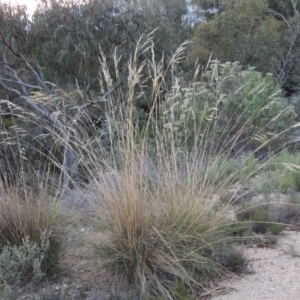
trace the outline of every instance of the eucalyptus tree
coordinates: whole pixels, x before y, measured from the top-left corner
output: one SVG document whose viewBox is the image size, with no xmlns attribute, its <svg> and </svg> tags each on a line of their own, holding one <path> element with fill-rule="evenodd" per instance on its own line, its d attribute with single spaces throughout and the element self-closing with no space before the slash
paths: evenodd
<svg viewBox="0 0 300 300">
<path fill-rule="evenodd" d="M 216 4 L 220 11 L 206 22 L 201 23 L 196 29 L 194 35 L 194 48 L 190 55 L 192 62 L 196 57 L 204 66 L 211 54 L 213 58 L 218 58 L 221 62 L 238 60 L 245 68 L 250 65 L 256 67 L 258 71 L 265 73 L 270 72 L 274 74 L 277 78 L 277 82 L 289 93 L 293 93 L 300 90 L 299 82 L 300 78 L 299 68 L 297 67 L 300 56 L 300 16 L 298 12 L 300 8 L 300 0 L 250 0 L 252 1 L 242 0 L 237 1 L 231 0 L 221 0 Z M 213 1 L 196 1 L 208 7 L 217 2 Z"/>
<path fill-rule="evenodd" d="M 280 57 L 282 49 L 283 27 L 283 23 L 267 13 L 268 8 L 267 3 L 263 0 L 254 0 L 250 1 L 243 0 L 224 4 L 222 11 L 207 22 L 203 22 L 196 28 L 194 36 L 195 46 L 190 57 L 197 57 L 202 64 L 206 64 L 210 55 L 222 61 L 238 61 L 244 66 L 250 65 L 257 66 L 259 71 L 267 72 L 268 71 L 277 73 L 280 65 Z"/>
<path fill-rule="evenodd" d="M 93 0 L 76 2 L 72 1 L 42 0 L 30 22 L 26 13 L 25 7 L 5 5 L 1 5 L 1 49 L 4 54 L 2 68 L 7 69 L 8 65 L 4 61 L 14 61 L 14 66 L 24 64 L 27 74 L 18 72 L 19 79 L 28 74 L 40 89 L 50 92 L 52 88 L 44 84 L 47 81 L 63 88 L 77 85 L 88 93 L 93 84 L 97 92 L 100 88 L 96 79 L 99 75 L 99 52 L 103 53 L 107 60 L 108 65 L 113 68 L 113 54 L 116 48 L 121 57 L 119 72 L 125 71 L 123 62 L 127 61 L 141 35 L 153 32 L 157 56 L 167 55 L 176 49 L 181 42 L 186 31 L 182 24 L 181 19 L 186 11 L 186 0 L 176 0 L 176 5 L 165 0 L 139 1 L 123 1 L 119 0 L 111 1 L 103 1 Z M 5 87 L 9 91 L 11 81 L 1 75 L 2 84 L 7 83 Z"/>
<path fill-rule="evenodd" d="M 25 6 L 16 6 L 0 3 L 0 85 L 2 93 L 7 95 L 8 100 L 18 104 L 22 98 L 32 111 L 40 115 L 54 125 L 65 141 L 64 161 L 65 176 L 69 177 L 75 159 L 70 146 L 70 138 L 72 134 L 65 125 L 64 118 L 60 116 L 60 107 L 43 97 L 43 102 L 34 101 L 33 93 L 40 92 L 51 99 L 58 89 L 68 92 L 78 88 L 85 94 L 84 99 L 90 104 L 82 103 L 80 111 L 100 102 L 102 96 L 112 92 L 122 81 L 126 92 L 127 62 L 134 50 L 135 46 L 141 35 L 153 32 L 157 57 L 167 57 L 181 42 L 186 30 L 182 25 L 181 18 L 186 11 L 186 0 L 176 0 L 176 6 L 165 0 L 139 1 L 105 1 L 90 0 L 82 1 L 74 1 L 42 0 L 33 16 L 30 20 Z M 102 67 L 105 62 L 113 75 L 109 81 Z M 140 55 L 139 60 L 152 59 L 147 51 Z M 153 74 L 147 73 L 143 76 L 150 78 Z"/>
</svg>

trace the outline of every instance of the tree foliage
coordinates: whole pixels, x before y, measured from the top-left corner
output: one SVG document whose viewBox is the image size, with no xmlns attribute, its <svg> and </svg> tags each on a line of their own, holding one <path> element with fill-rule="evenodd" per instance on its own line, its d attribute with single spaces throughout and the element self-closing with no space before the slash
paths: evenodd
<svg viewBox="0 0 300 300">
<path fill-rule="evenodd" d="M 282 39 L 283 33 L 282 28 L 283 24 L 272 16 L 267 14 L 267 3 L 262 0 L 249 1 L 243 0 L 230 5 L 227 4 L 226 9 L 214 17 L 211 21 L 201 23 L 196 30 L 194 36 L 195 46 L 191 54 L 191 58 L 198 58 L 201 64 L 205 64 L 212 53 L 212 59 L 216 58 L 221 61 L 238 61 L 244 66 L 250 65 L 257 66 L 259 71 L 277 73 L 280 63 L 280 57 L 282 49 Z"/>
<path fill-rule="evenodd" d="M 218 2 L 218 14 L 216 14 L 206 22 L 201 23 L 196 29 L 194 35 L 195 46 L 190 55 L 192 62 L 196 57 L 202 64 L 206 64 L 209 56 L 216 58 L 223 62 L 238 60 L 246 69 L 249 65 L 254 66 L 260 71 L 264 73 L 270 72 L 275 75 L 280 86 L 286 90 L 288 94 L 296 92 L 300 89 L 299 83 L 300 75 L 297 65 L 300 57 L 300 17 L 298 11 L 300 3 L 298 0 L 287 0 L 283 1 L 271 0 L 253 0 L 249 1 L 245 0 L 236 1 L 232 0 L 224 0 Z M 213 3 L 210 1 L 199 1 L 202 3 Z"/>
<path fill-rule="evenodd" d="M 294 16 L 297 11 L 297 7 L 299 4 L 299 0 L 268 0 L 268 2 L 269 8 L 273 10 L 277 13 L 281 14 L 287 19 Z"/>
<path fill-rule="evenodd" d="M 176 49 L 193 29 L 184 27 L 182 17 L 187 11 L 187 2 L 183 0 L 170 1 L 166 0 L 102 0 L 71 1 L 43 0 L 30 20 L 25 7 L 0 4 L 0 86 L 10 102 L 27 105 L 32 113 L 39 114 L 53 130 L 63 142 L 65 148 L 61 156 L 63 162 L 70 162 L 62 169 L 70 171 L 75 159 L 70 146 L 76 139 L 77 130 L 74 125 L 80 117 L 83 111 L 93 114 L 97 121 L 103 109 L 101 105 L 94 111 L 87 109 L 94 108 L 106 97 L 104 107 L 110 107 L 110 116 L 120 114 L 129 106 L 134 104 L 143 108 L 150 103 L 150 110 L 154 107 L 153 103 L 161 102 L 168 93 L 160 87 L 166 84 L 177 71 L 174 67 L 186 53 L 183 46 L 178 53 Z M 268 2 L 264 0 L 244 1 L 229 1 L 198 1 L 205 8 L 218 7 L 219 11 L 206 22 L 202 22 L 196 29 L 194 36 L 195 46 L 190 55 L 191 60 L 196 58 L 205 65 L 211 55 L 221 61 L 239 61 L 244 70 L 249 70 L 248 65 L 256 66 L 258 72 L 239 73 L 232 77 L 237 82 L 239 74 L 253 76 L 240 84 L 250 84 L 268 80 L 267 72 L 273 72 L 281 85 L 292 79 L 296 81 L 300 74 L 296 67 L 299 52 L 300 20 L 296 11 L 293 17 L 287 19 L 268 7 Z M 264 104 L 247 94 L 247 90 L 244 88 L 229 101 L 223 102 L 223 109 L 227 109 L 225 115 L 232 116 L 232 111 L 243 109 L 239 104 L 247 104 L 247 109 Z M 202 102 L 204 110 L 198 109 L 198 114 L 206 113 L 205 108 L 211 109 L 206 100 Z M 174 50 L 177 58 L 172 60 Z M 229 100 L 230 94 L 223 90 Z M 233 105 L 239 95 L 238 102 Z M 173 83 L 177 82 L 173 76 Z M 223 121 L 230 122 L 228 118 Z"/>
<path fill-rule="evenodd" d="M 192 3 L 199 5 L 202 9 L 207 10 L 205 9 L 218 8 L 219 6 L 221 1 L 219 0 L 193 0 Z"/>
<path fill-rule="evenodd" d="M 19 94 L 29 94 L 33 89 L 25 85 L 29 83 L 49 93 L 52 89 L 44 82 L 50 82 L 61 88 L 74 88 L 78 86 L 88 92 L 93 84 L 95 92 L 100 90 L 97 79 L 99 75 L 99 56 L 101 52 L 107 59 L 107 63 L 110 68 L 115 68 L 114 58 L 122 54 L 122 60 L 118 62 L 118 73 L 126 72 L 123 63 L 127 61 L 141 35 L 154 31 L 154 36 L 157 53 L 164 53 L 166 57 L 177 47 L 186 31 L 179 20 L 186 11 L 186 2 L 182 0 L 177 0 L 175 5 L 165 0 L 139 1 L 98 1 L 94 0 L 77 2 L 71 1 L 43 0 L 38 7 L 31 21 L 27 18 L 25 7 L 5 5 L 0 6 L 1 39 L 0 44 L 3 55 L 0 63 L 1 73 L 0 82 L 6 89 Z M 20 85 L 19 79 L 24 83 L 22 89 L 14 89 L 15 85 Z M 105 75 L 100 72 L 100 77 Z M 148 57 L 140 57 L 144 59 Z"/>
</svg>

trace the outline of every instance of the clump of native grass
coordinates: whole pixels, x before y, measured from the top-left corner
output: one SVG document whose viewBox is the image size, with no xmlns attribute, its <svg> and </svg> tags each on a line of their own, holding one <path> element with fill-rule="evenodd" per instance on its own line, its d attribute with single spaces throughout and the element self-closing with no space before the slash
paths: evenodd
<svg viewBox="0 0 300 300">
<path fill-rule="evenodd" d="M 217 97 L 209 90 L 205 80 L 181 87 L 177 81 L 169 91 L 165 104 L 153 105 L 144 127 L 139 128 L 134 120 L 135 114 L 134 102 L 144 96 L 143 88 L 146 81 L 144 72 L 149 75 L 153 83 L 152 95 L 156 93 L 156 84 L 167 81 L 168 72 L 163 69 L 164 64 L 155 62 L 152 38 L 147 37 L 146 41 L 140 40 L 128 66 L 127 90 L 122 96 L 126 102 L 124 118 L 118 125 L 122 124 L 121 131 L 110 118 L 107 124 L 107 131 L 113 146 L 109 161 L 99 156 L 95 148 L 102 148 L 100 135 L 93 137 L 93 143 L 85 144 L 80 161 L 81 166 L 86 164 L 91 179 L 92 193 L 85 193 L 94 210 L 95 223 L 99 229 L 89 237 L 100 268 L 105 270 L 116 280 L 124 280 L 130 285 L 138 289 L 141 297 L 156 298 L 160 295 L 167 299 L 173 299 L 172 289 L 180 282 L 192 290 L 200 288 L 202 283 L 215 276 L 221 276 L 227 268 L 235 270 L 232 262 L 237 262 L 238 266 L 243 266 L 241 255 L 232 250 L 232 221 L 229 216 L 229 210 L 234 201 L 234 195 L 224 203 L 220 197 L 233 183 L 238 182 L 242 185 L 262 168 L 262 164 L 252 154 L 280 136 L 280 134 L 262 134 L 263 127 L 254 133 L 249 126 L 260 126 L 257 120 L 262 113 L 266 114 L 277 100 L 280 104 L 276 114 L 263 121 L 266 128 L 272 127 L 272 122 L 284 114 L 285 109 L 277 98 L 278 92 L 264 94 L 269 87 L 268 82 L 258 88 L 254 87 L 244 93 L 251 95 L 257 93 L 263 95 L 263 101 L 258 101 L 257 108 L 249 107 L 249 103 L 241 108 L 238 104 L 234 109 L 226 103 L 227 111 L 222 109 L 221 100 L 225 102 L 223 93 Z M 181 47 L 173 56 L 168 67 L 174 72 L 185 48 Z M 218 80 L 219 62 L 212 62 L 206 77 L 212 76 L 214 80 Z M 230 70 L 236 70 L 236 66 L 225 65 L 226 76 L 219 75 L 220 82 L 231 76 Z M 140 56 L 149 50 L 151 59 L 139 62 Z M 231 98 L 243 89 L 242 85 L 231 91 Z M 248 117 L 242 126 L 236 124 L 246 113 Z M 211 99 L 211 103 L 204 101 L 204 106 L 198 105 L 207 97 Z M 228 247 L 228 256 L 224 252 L 224 247 Z"/>
</svg>

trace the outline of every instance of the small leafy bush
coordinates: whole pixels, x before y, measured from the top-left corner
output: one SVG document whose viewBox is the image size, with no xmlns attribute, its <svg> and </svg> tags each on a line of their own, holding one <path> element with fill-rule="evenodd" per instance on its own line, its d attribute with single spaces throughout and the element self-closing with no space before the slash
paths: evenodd
<svg viewBox="0 0 300 300">
<path fill-rule="evenodd" d="M 299 192 L 300 190 L 300 153 L 289 153 L 288 151 L 284 151 L 284 152 L 274 159 L 274 163 L 277 164 L 276 169 L 279 172 L 283 175 L 279 177 L 279 184 L 281 188 L 282 191 L 287 191 L 291 187 L 294 191 Z"/>
<path fill-rule="evenodd" d="M 237 272 L 242 271 L 246 264 L 246 262 L 245 258 L 243 254 L 240 250 L 235 249 L 232 245 L 228 245 L 224 247 L 217 253 L 218 260 L 222 266 L 223 266 L 228 270 L 232 271 L 233 272 Z"/>
<path fill-rule="evenodd" d="M 276 192 L 278 192 L 277 177 L 280 175 L 274 171 L 270 170 L 266 170 L 261 172 L 254 177 L 251 181 L 251 185 L 255 193 L 260 194 L 260 193 L 266 196 L 266 197 L 270 194 Z"/>
<path fill-rule="evenodd" d="M 240 221 L 248 221 L 249 223 L 250 228 L 252 232 L 263 234 L 267 232 L 269 219 L 268 210 L 268 206 L 266 205 L 262 205 L 264 206 L 257 206 L 244 209 L 241 211 L 237 213 L 237 219 Z"/>
<path fill-rule="evenodd" d="M 0 292 L 2 296 L 5 300 L 7 299 L 11 299 L 8 297 L 11 296 L 11 288 L 9 286 L 2 273 L 0 271 Z"/>
<path fill-rule="evenodd" d="M 273 210 L 273 213 L 277 222 L 280 222 L 284 224 L 291 224 L 298 225 L 300 220 L 300 202 L 299 195 L 296 193 L 290 193 L 286 202 L 278 204 Z"/>
<path fill-rule="evenodd" d="M 42 244 L 38 245 L 34 242 L 30 241 L 29 236 L 22 240 L 22 244 L 19 246 L 16 245 L 10 246 L 9 245 L 4 247 L 0 255 L 0 272 L 6 281 L 10 283 L 19 284 L 26 281 L 30 279 L 35 283 L 39 282 L 44 278 L 46 274 L 42 270 L 43 263 L 45 256 L 49 249 L 49 241 L 45 235 L 41 239 L 41 243 Z"/>
<path fill-rule="evenodd" d="M 186 286 L 182 283 L 176 283 L 172 290 L 172 298 L 178 300 L 193 300 L 194 298 L 194 296 L 192 290 L 187 286 Z"/>
<path fill-rule="evenodd" d="M 276 235 L 280 234 L 285 228 L 285 225 L 284 224 L 274 223 L 272 224 L 270 224 L 268 230 L 269 230 L 271 234 Z"/>
<path fill-rule="evenodd" d="M 278 235 L 285 228 L 284 224 L 280 223 L 276 216 L 271 214 L 271 204 L 263 204 L 265 205 L 260 205 L 244 209 L 240 212 L 237 213 L 237 217 L 239 221 L 248 221 L 251 231 L 258 234 L 262 234 L 269 233 L 274 235 Z"/>
<path fill-rule="evenodd" d="M 26 270 L 19 272 L 30 273 L 36 280 L 42 274 L 51 275 L 58 266 L 60 260 L 64 252 L 64 221 L 61 214 L 58 202 L 50 197 L 50 192 L 45 186 L 39 194 L 29 190 L 22 186 L 21 188 L 9 189 L 2 189 L 2 198 L 0 202 L 0 254 L 7 258 L 10 257 L 12 263 L 6 273 L 9 278 L 13 278 L 12 274 L 23 264 Z M 32 263 L 36 263 L 31 266 L 32 270 L 28 267 Z"/>
<path fill-rule="evenodd" d="M 229 228 L 230 232 L 233 237 L 240 237 L 244 236 L 247 231 L 249 231 L 249 226 L 248 222 L 235 222 L 231 224 L 230 224 Z"/>
<path fill-rule="evenodd" d="M 269 227 L 269 222 L 270 222 L 269 218 L 268 211 L 260 208 L 256 208 L 258 209 L 255 209 L 250 212 L 251 228 L 252 231 L 259 234 L 263 234 L 267 232 Z"/>
<path fill-rule="evenodd" d="M 264 189 L 269 185 L 272 187 L 273 191 L 276 190 L 280 192 L 285 192 L 289 191 L 300 192 L 300 155 L 297 153 L 290 153 L 287 149 L 278 155 L 274 155 L 268 162 L 264 167 L 264 171 L 261 176 L 266 172 L 265 180 L 263 183 Z"/>
<path fill-rule="evenodd" d="M 2 296 L 1 300 L 13 300 L 18 299 L 19 292 L 18 291 L 14 291 L 12 290 L 8 287 L 2 291 L 1 290 L 0 288 L 1 293 L 2 292 L 1 296 Z"/>
</svg>

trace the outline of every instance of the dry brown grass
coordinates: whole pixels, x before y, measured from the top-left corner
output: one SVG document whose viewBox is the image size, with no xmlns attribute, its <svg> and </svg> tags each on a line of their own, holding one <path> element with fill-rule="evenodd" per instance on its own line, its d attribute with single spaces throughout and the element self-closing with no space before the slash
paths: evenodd
<svg viewBox="0 0 300 300">
<path fill-rule="evenodd" d="M 57 267 L 64 251 L 64 230 L 65 222 L 61 214 L 59 203 L 55 198 L 50 196 L 49 190 L 45 185 L 38 194 L 25 186 L 19 186 L 5 187 L 1 184 L 0 191 L 1 195 L 0 200 L 0 248 L 7 246 L 20 246 L 27 237 L 31 242 L 36 243 L 39 247 L 43 243 L 49 243 L 49 246 L 42 262 L 42 270 L 47 274 L 52 274 Z"/>
</svg>

